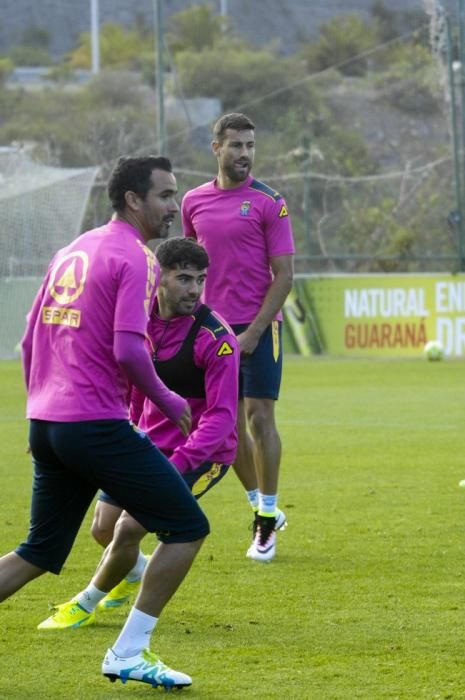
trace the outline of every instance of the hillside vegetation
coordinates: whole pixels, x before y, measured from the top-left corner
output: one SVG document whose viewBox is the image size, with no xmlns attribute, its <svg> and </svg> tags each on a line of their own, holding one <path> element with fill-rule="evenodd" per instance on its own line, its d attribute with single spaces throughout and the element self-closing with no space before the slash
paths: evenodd
<svg viewBox="0 0 465 700">
<path fill-rule="evenodd" d="M 416 12 L 393 12 L 377 1 L 367 22 L 354 15 L 338 17 L 323 25 L 318 39 L 303 42 L 298 52 L 284 57 L 276 43 L 258 49 L 236 34 L 206 3 L 172 15 L 166 29 L 163 63 L 167 68 L 165 92 L 184 100 L 184 111 L 167 123 L 168 147 L 183 191 L 213 175 L 215 168 L 208 146 L 210 124 L 202 128 L 185 127 L 185 111 L 189 112 L 189 98 L 214 97 L 220 101 L 223 111 L 246 111 L 257 124 L 258 153 L 255 174 L 283 192 L 290 206 L 299 250 L 298 270 L 389 270 L 454 269 L 457 250 L 457 231 L 446 222 L 454 207 L 452 169 L 444 58 L 431 53 L 426 15 Z M 40 91 L 13 90 L 6 87 L 7 76 L 20 56 L 19 48 L 0 58 L 0 144 L 34 142 L 35 157 L 60 166 L 102 165 L 102 182 L 117 155 L 156 150 L 157 108 L 154 87 L 154 36 L 143 23 L 129 30 L 109 23 L 101 31 L 102 73 L 82 87 L 71 87 L 74 70 L 90 67 L 90 35 L 81 35 L 79 44 L 61 63 L 51 65 L 45 87 Z M 107 214 L 105 198 L 97 187 L 85 224 L 99 223 Z M 27 43 L 29 58 L 35 49 L 42 65 L 47 46 L 47 34 L 30 30 Z"/>
</svg>

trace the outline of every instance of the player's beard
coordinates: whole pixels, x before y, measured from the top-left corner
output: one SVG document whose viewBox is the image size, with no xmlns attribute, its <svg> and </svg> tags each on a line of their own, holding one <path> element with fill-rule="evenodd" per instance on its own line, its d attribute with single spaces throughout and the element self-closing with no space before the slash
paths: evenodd
<svg viewBox="0 0 465 700">
<path fill-rule="evenodd" d="M 172 306 L 173 315 L 178 316 L 186 316 L 192 314 L 199 300 L 199 295 L 198 297 L 185 299 L 180 299 L 174 304 Z"/>
<path fill-rule="evenodd" d="M 249 175 L 251 168 L 251 163 L 247 162 L 246 166 L 243 171 L 239 171 L 235 169 L 235 163 L 229 163 L 224 166 L 225 173 L 230 180 L 234 182 L 244 182 Z"/>
<path fill-rule="evenodd" d="M 157 238 L 161 239 L 165 239 L 169 238 L 170 231 L 173 220 L 172 216 L 163 217 L 163 218 L 158 228 L 158 233 Z"/>
</svg>

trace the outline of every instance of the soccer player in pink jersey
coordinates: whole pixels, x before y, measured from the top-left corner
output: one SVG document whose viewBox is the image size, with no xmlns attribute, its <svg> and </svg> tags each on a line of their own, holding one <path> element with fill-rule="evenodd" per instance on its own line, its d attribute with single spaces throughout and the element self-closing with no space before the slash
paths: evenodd
<svg viewBox="0 0 465 700">
<path fill-rule="evenodd" d="M 247 552 L 249 558 L 259 561 L 272 561 L 276 550 L 275 532 L 287 523 L 284 514 L 277 506 L 278 480 L 281 455 L 281 443 L 275 420 L 275 403 L 279 394 L 282 366 L 281 327 L 281 309 L 292 286 L 294 245 L 289 214 L 286 203 L 280 194 L 251 175 L 255 152 L 255 125 L 245 114 L 233 113 L 222 116 L 214 126 L 213 152 L 218 162 L 217 178 L 186 193 L 181 204 L 184 236 L 193 237 L 205 247 L 210 257 L 211 270 L 205 284 L 204 301 L 215 308 L 230 324 L 237 336 L 241 350 L 240 397 L 238 417 L 239 445 L 235 469 L 245 489 L 254 512 L 254 539 Z M 248 436 L 247 425 L 254 440 Z"/>
<path fill-rule="evenodd" d="M 192 413 L 192 431 L 186 437 L 167 419 L 156 405 L 137 391 L 132 396 L 131 414 L 134 420 L 176 467 L 197 499 L 220 481 L 227 472 L 236 455 L 237 441 L 236 421 L 238 393 L 239 349 L 237 340 L 232 331 L 214 311 L 199 302 L 209 262 L 205 249 L 190 238 L 169 238 L 155 250 L 162 270 L 154 310 L 148 325 L 148 350 L 158 374 L 168 386 L 187 399 Z M 62 629 L 93 624 L 96 609 L 105 611 L 121 606 L 138 586 L 146 561 L 139 549 L 139 543 L 147 532 L 137 521 L 126 513 L 118 520 L 122 510 L 116 502 L 105 493 L 97 503 L 94 527 L 100 526 L 99 541 L 106 545 L 114 536 L 113 549 L 120 551 L 120 562 L 126 559 L 127 577 L 119 583 L 120 568 L 113 573 L 113 563 L 105 555 L 90 584 L 70 601 L 59 606 L 53 614 L 39 625 L 39 629 Z"/>
<path fill-rule="evenodd" d="M 109 179 L 108 193 L 116 215 L 106 225 L 85 233 L 55 255 L 33 303 L 22 344 L 23 363 L 27 392 L 27 415 L 30 420 L 29 438 L 34 468 L 30 531 L 26 541 L 0 559 L 0 600 L 4 600 L 33 579 L 48 571 L 58 574 L 64 564 L 88 508 L 99 488 L 105 491 L 148 531 L 157 533 L 160 543 L 145 570 L 144 583 L 118 639 L 105 656 L 102 672 L 111 679 L 134 680 L 167 687 L 191 685 L 190 676 L 166 667 L 150 650 L 150 639 L 161 611 L 185 577 L 209 530 L 208 521 L 181 476 L 145 434 L 135 431 L 128 417 L 129 386 L 136 386 L 187 436 L 191 423 L 191 412 L 186 400 L 167 388 L 158 377 L 145 346 L 145 335 L 154 300 L 159 270 L 155 256 L 145 244 L 152 238 L 166 237 L 178 207 L 176 182 L 169 160 L 163 157 L 121 158 Z M 110 546 L 107 555 L 118 569 L 118 554 Z"/>
</svg>

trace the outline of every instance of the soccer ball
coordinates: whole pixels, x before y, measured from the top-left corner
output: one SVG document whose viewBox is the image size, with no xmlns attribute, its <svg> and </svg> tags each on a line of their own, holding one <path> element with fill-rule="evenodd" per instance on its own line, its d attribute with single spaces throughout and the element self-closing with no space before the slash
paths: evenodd
<svg viewBox="0 0 465 700">
<path fill-rule="evenodd" d="M 439 361 L 443 359 L 444 355 L 444 348 L 440 342 L 436 340 L 430 340 L 425 344 L 424 349 L 424 353 L 426 358 L 430 361 Z"/>
</svg>

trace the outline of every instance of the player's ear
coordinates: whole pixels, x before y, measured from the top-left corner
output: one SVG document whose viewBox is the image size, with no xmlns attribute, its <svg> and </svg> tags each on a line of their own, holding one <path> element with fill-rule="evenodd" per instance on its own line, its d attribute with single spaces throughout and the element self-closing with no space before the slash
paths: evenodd
<svg viewBox="0 0 465 700">
<path fill-rule="evenodd" d="M 138 211 L 141 201 L 140 197 L 134 192 L 129 190 L 125 192 L 125 200 L 127 208 L 133 211 Z"/>
<path fill-rule="evenodd" d="M 163 291 L 166 285 L 169 270 L 160 267 L 160 278 L 158 287 L 157 291 L 157 295 L 161 294 L 163 297 Z"/>
<path fill-rule="evenodd" d="M 211 143 L 211 148 L 214 155 L 217 156 L 221 145 L 218 141 L 213 140 Z"/>
</svg>

